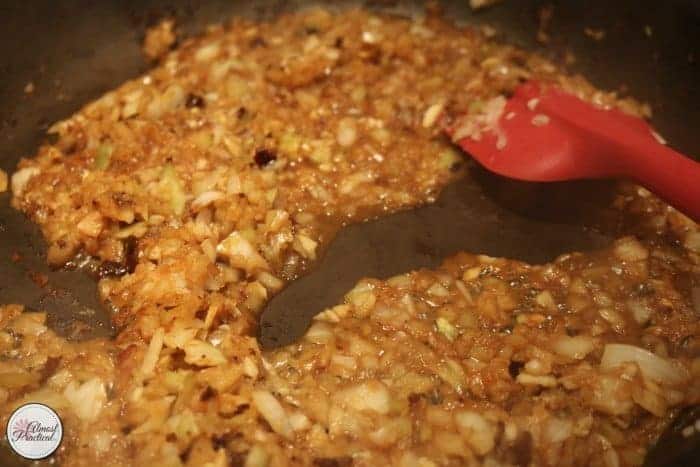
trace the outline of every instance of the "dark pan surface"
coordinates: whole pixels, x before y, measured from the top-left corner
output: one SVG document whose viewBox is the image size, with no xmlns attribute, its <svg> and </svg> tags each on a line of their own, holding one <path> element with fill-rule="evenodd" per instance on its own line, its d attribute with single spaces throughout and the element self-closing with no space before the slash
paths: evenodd
<svg viewBox="0 0 700 467">
<path fill-rule="evenodd" d="M 145 27 L 163 16 L 175 16 L 184 34 L 198 33 L 206 24 L 224 21 L 235 13 L 258 18 L 316 3 L 303 1 L 278 1 L 238 2 L 230 0 L 127 0 L 38 0 L 21 2 L 1 2 L 0 13 L 0 167 L 11 174 L 20 157 L 34 154 L 50 123 L 67 116 L 95 97 L 148 68 L 139 50 Z M 501 31 L 503 39 L 560 59 L 568 49 L 578 58 L 571 68 L 582 73 L 603 89 L 625 87 L 630 94 L 649 102 L 655 110 L 653 123 L 677 150 L 700 157 L 700 29 L 700 2 L 688 0 L 665 1 L 557 1 L 511 0 L 473 16 L 465 0 L 445 1 L 447 14 L 459 21 L 491 24 Z M 48 311 L 53 328 L 78 337 L 112 334 L 108 311 L 99 306 L 93 281 L 81 272 L 51 271 L 44 265 L 42 244 L 35 228 L 8 206 L 9 194 L 0 194 L 0 303 L 18 303 Z M 473 221 L 494 232 L 525 225 L 558 226 L 563 234 L 567 229 L 608 223 L 605 194 L 610 185 L 603 183 L 560 184 L 555 186 L 533 185 L 504 180 L 474 168 L 472 195 L 483 200 L 482 206 L 494 206 L 494 215 L 487 216 L 475 209 Z M 489 250 L 527 259 L 533 254 L 543 258 L 553 254 L 551 238 L 532 236 L 526 245 L 513 242 L 514 231 L 504 232 L 502 236 L 490 238 Z M 550 44 L 546 50 L 536 42 L 537 13 L 543 5 L 554 5 L 554 17 L 549 28 Z M 367 3 L 369 7 L 404 13 L 415 11 L 423 2 L 379 0 Z M 668 462 L 680 448 L 677 444 L 664 444 L 663 455 L 653 456 L 655 465 L 692 465 L 691 456 Z M 584 27 L 603 28 L 607 34 L 599 43 L 582 34 Z M 428 248 L 426 264 L 435 264 L 444 252 Z M 48 284 L 40 288 L 37 272 L 47 274 Z M 76 333 L 75 319 L 87 324 L 87 329 Z M 567 210 L 567 199 L 576 199 L 577 210 Z M 26 95 L 22 89 L 31 81 L 36 91 Z M 9 465 L 9 457 L 0 453 L 0 465 Z M 334 7 L 363 3 L 333 2 Z M 10 259 L 17 252 L 23 258 L 17 262 Z"/>
<path fill-rule="evenodd" d="M 263 349 L 275 348 L 293 343 L 303 335 L 317 313 L 342 301 L 344 295 L 360 278 L 369 277 L 383 279 L 415 269 L 437 267 L 445 259 L 461 251 L 511 258 L 535 264 L 545 263 L 567 252 L 592 250 L 609 246 L 618 230 L 617 214 L 602 207 L 611 203 L 612 184 L 605 182 L 588 182 L 534 185 L 526 183 L 509 184 L 511 199 L 503 198 L 498 188 L 506 180 L 490 176 L 476 164 L 472 162 L 466 176 L 455 181 L 445 188 L 435 203 L 363 223 L 348 226 L 341 230 L 309 274 L 296 280 L 267 304 L 261 317 L 259 335 Z"/>
</svg>

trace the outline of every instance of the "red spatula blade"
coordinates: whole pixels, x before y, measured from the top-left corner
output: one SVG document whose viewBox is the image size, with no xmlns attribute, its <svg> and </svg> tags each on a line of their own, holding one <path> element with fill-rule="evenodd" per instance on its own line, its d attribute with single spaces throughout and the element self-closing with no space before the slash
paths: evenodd
<svg viewBox="0 0 700 467">
<path fill-rule="evenodd" d="M 587 178 L 616 177 L 628 177 L 636 180 L 697 220 L 700 216 L 700 164 L 689 159 L 664 146 L 653 130 L 644 120 L 626 114 L 616 109 L 608 109 L 595 106 L 552 86 L 542 86 L 536 82 L 527 82 L 517 88 L 513 96 L 508 99 L 500 116 L 487 130 L 467 137 L 460 137 L 460 129 L 471 116 L 462 117 L 448 132 L 462 148 L 490 170 L 507 177 L 530 181 L 556 181 Z"/>
</svg>

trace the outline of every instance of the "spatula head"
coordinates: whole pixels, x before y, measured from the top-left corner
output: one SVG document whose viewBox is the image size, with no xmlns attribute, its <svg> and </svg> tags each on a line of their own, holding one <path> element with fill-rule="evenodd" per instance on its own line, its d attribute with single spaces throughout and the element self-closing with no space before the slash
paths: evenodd
<svg viewBox="0 0 700 467">
<path fill-rule="evenodd" d="M 512 97 L 506 101 L 505 107 L 493 128 L 481 133 L 476 137 L 461 137 L 455 129 L 459 127 L 461 119 L 449 130 L 457 144 L 488 169 L 503 176 L 528 181 L 556 181 L 624 175 L 626 152 L 619 149 L 630 141 L 640 141 L 658 145 L 650 126 L 641 119 L 625 114 L 618 110 L 595 106 L 557 88 L 531 81 L 519 86 Z"/>
</svg>

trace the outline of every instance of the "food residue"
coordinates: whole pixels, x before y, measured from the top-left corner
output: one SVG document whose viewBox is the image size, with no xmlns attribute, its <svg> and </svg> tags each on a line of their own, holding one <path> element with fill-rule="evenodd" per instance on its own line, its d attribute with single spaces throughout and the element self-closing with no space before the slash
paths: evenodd
<svg viewBox="0 0 700 467">
<path fill-rule="evenodd" d="M 585 28 L 584 29 L 584 34 L 595 41 L 601 41 L 605 38 L 606 34 L 606 32 L 604 29 L 587 27 Z"/>
<path fill-rule="evenodd" d="M 175 21 L 169 18 L 161 21 L 157 24 L 147 30 L 145 36 L 143 44 L 143 51 L 147 58 L 153 61 L 157 61 L 167 53 L 175 43 L 177 38 L 174 30 L 175 26 Z"/>
</svg>

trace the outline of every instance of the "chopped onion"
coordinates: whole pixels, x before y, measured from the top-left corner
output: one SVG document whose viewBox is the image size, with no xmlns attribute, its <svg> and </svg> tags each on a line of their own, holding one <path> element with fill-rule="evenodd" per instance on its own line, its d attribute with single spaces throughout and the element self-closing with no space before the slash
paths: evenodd
<svg viewBox="0 0 700 467">
<path fill-rule="evenodd" d="M 224 198 L 224 193 L 217 191 L 205 191 L 195 198 L 191 205 L 192 211 L 198 211 L 203 208 L 220 199 Z"/>
<path fill-rule="evenodd" d="M 502 131 L 499 125 L 499 121 L 504 111 L 506 103 L 506 99 L 502 96 L 497 96 L 487 101 L 473 114 L 470 113 L 458 121 L 454 128 L 452 139 L 454 142 L 458 142 L 462 139 L 468 137 L 476 141 L 479 141 L 483 132 L 493 131 L 498 136 Z"/>
<path fill-rule="evenodd" d="M 78 223 L 76 227 L 79 232 L 84 235 L 90 237 L 97 238 L 101 232 L 104 226 L 101 213 L 97 211 L 93 211 L 87 215 Z"/>
<path fill-rule="evenodd" d="M 644 377 L 648 378 L 660 383 L 680 384 L 688 380 L 689 375 L 685 369 L 673 365 L 667 360 L 639 347 L 625 344 L 606 344 L 600 365 L 603 370 L 608 370 L 618 366 L 625 362 L 633 362 L 638 365 Z"/>
<path fill-rule="evenodd" d="M 305 336 L 305 339 L 313 343 L 319 344 L 323 344 L 331 342 L 333 340 L 334 336 L 332 332 L 332 328 L 327 324 L 323 322 L 315 322 L 308 330 Z"/>
<path fill-rule="evenodd" d="M 345 296 L 345 300 L 353 306 L 353 314 L 359 318 L 365 318 L 370 314 L 376 303 L 376 297 L 372 290 L 372 284 L 361 282 Z"/>
<path fill-rule="evenodd" d="M 619 259 L 629 262 L 639 261 L 647 259 L 648 255 L 648 251 L 639 241 L 632 237 L 625 237 L 625 238 L 618 240 L 615 245 L 614 252 Z"/>
<path fill-rule="evenodd" d="M 543 114 L 536 114 L 533 118 L 531 123 L 535 126 L 539 127 L 544 126 L 548 124 L 550 120 L 548 116 Z"/>
<path fill-rule="evenodd" d="M 316 258 L 316 249 L 319 243 L 305 235 L 301 234 L 297 234 L 294 239 L 293 243 L 293 247 L 295 251 L 296 251 L 304 257 L 312 260 Z"/>
<path fill-rule="evenodd" d="M 219 53 L 221 47 L 219 41 L 207 44 L 199 48 L 195 53 L 195 61 L 202 62 L 209 61 L 216 57 Z"/>
<path fill-rule="evenodd" d="M 336 394 L 336 397 L 340 405 L 356 411 L 369 411 L 381 414 L 387 414 L 390 409 L 390 395 L 386 386 L 379 381 L 371 380 L 350 387 Z"/>
<path fill-rule="evenodd" d="M 546 423 L 544 431 L 545 435 L 551 443 L 560 443 L 571 437 L 573 433 L 573 424 L 571 420 L 557 417 L 552 417 Z"/>
<path fill-rule="evenodd" d="M 227 362 L 226 357 L 222 354 L 220 350 L 207 342 L 195 339 L 184 345 L 185 361 L 186 362 L 192 365 L 207 367 L 205 366 L 215 366 L 223 364 Z"/>
<path fill-rule="evenodd" d="M 290 414 L 288 418 L 291 425 L 294 431 L 301 431 L 306 430 L 311 427 L 311 423 L 307 416 L 301 412 L 295 412 Z"/>
<path fill-rule="evenodd" d="M 168 202 L 173 212 L 178 216 L 182 214 L 183 212 L 186 201 L 186 196 L 181 179 L 179 177 L 174 167 L 170 164 L 166 164 L 161 175 L 160 187 L 164 197 Z"/>
<path fill-rule="evenodd" d="M 249 273 L 257 270 L 268 269 L 267 261 L 260 255 L 254 247 L 240 232 L 234 231 L 217 246 L 217 253 L 227 258 L 231 266 L 243 269 Z"/>
<path fill-rule="evenodd" d="M 105 387 L 100 378 L 93 378 L 81 384 L 79 384 L 73 381 L 66 387 L 63 394 L 70 403 L 74 411 L 79 418 L 85 421 L 93 421 L 97 419 L 105 403 L 107 398 Z"/>
<path fill-rule="evenodd" d="M 462 437 L 452 431 L 442 430 L 434 432 L 432 441 L 432 445 L 444 456 L 463 456 L 466 450 L 468 450 Z"/>
<path fill-rule="evenodd" d="M 24 190 L 30 179 L 40 173 L 40 169 L 37 167 L 27 167 L 22 169 L 21 169 L 14 173 L 11 178 L 11 186 L 12 192 L 15 197 L 21 196 Z"/>
<path fill-rule="evenodd" d="M 450 385 L 459 393 L 461 393 L 466 380 L 466 376 L 463 368 L 459 363 L 451 359 L 445 359 L 444 361 L 439 363 L 436 367 L 436 372 L 440 378 Z"/>
<path fill-rule="evenodd" d="M 459 430 L 464 437 L 477 454 L 484 455 L 493 449 L 495 445 L 495 439 L 497 432 L 496 426 L 478 413 L 473 411 L 460 411 L 455 414 L 455 420 Z"/>
<path fill-rule="evenodd" d="M 641 325 L 645 325 L 649 320 L 653 311 L 649 304 L 646 300 L 642 299 L 629 299 L 626 304 L 627 308 L 631 311 L 634 318 L 637 323 Z"/>
<path fill-rule="evenodd" d="M 350 305 L 345 304 L 341 304 L 327 309 L 321 312 L 314 317 L 315 320 L 324 321 L 332 323 L 337 323 L 346 317 L 350 313 L 351 309 Z"/>
<path fill-rule="evenodd" d="M 554 340 L 552 344 L 552 349 L 558 354 L 573 359 L 582 359 L 595 348 L 596 340 L 590 337 L 591 336 L 582 335 L 571 337 L 563 335 Z"/>
<path fill-rule="evenodd" d="M 547 309 L 554 310 L 556 309 L 556 303 L 552 295 L 549 291 L 546 290 L 539 293 L 535 298 L 535 302 L 540 306 Z"/>
<path fill-rule="evenodd" d="M 113 149 L 112 145 L 106 144 L 102 144 L 97 148 L 97 152 L 93 164 L 93 168 L 99 170 L 105 170 L 109 166 Z"/>
<path fill-rule="evenodd" d="M 382 447 L 388 447 L 405 437 L 410 436 L 412 429 L 411 420 L 407 417 L 398 417 L 381 424 L 379 428 L 368 434 L 368 438 L 375 444 Z"/>
<path fill-rule="evenodd" d="M 610 442 L 603 435 L 598 435 L 603 449 L 603 460 L 606 467 L 619 467 L 619 457 L 616 451 Z"/>
<path fill-rule="evenodd" d="M 539 103 L 539 99 L 537 98 L 533 98 L 529 100 L 528 99 L 527 105 L 528 109 L 532 111 L 534 111 L 538 105 Z"/>
<path fill-rule="evenodd" d="M 436 321 L 436 326 L 438 331 L 447 339 L 452 342 L 457 337 L 458 331 L 454 325 L 450 321 L 443 317 L 438 317 Z"/>
<path fill-rule="evenodd" d="M 255 407 L 270 425 L 273 430 L 277 433 L 288 439 L 293 438 L 293 429 L 288 417 L 284 409 L 277 399 L 269 392 L 265 390 L 258 390 L 253 392 L 252 399 Z"/>
<path fill-rule="evenodd" d="M 592 407 L 608 414 L 617 416 L 627 414 L 633 409 L 634 405 L 631 399 L 631 382 L 627 379 L 615 374 L 602 374 L 597 377 L 591 378 L 590 382 L 592 389 L 590 403 Z"/>
<path fill-rule="evenodd" d="M 658 417 L 663 417 L 667 410 L 667 405 L 666 400 L 659 395 L 643 387 L 636 387 L 632 393 L 632 397 L 635 402 L 646 410 Z"/>
<path fill-rule="evenodd" d="M 163 347 L 164 337 L 164 329 L 161 327 L 156 330 L 153 335 L 150 342 L 143 360 L 141 368 L 141 373 L 144 377 L 152 375 L 154 371 L 161 351 Z"/>
<path fill-rule="evenodd" d="M 336 134 L 336 138 L 339 145 L 343 147 L 348 147 L 353 145 L 357 139 L 358 135 L 356 125 L 353 119 L 347 118 L 343 118 L 339 123 L 338 128 Z"/>
<path fill-rule="evenodd" d="M 443 286 L 443 285 L 438 282 L 436 282 L 428 288 L 426 292 L 431 295 L 437 297 L 448 297 L 449 295 L 449 290 Z"/>
<path fill-rule="evenodd" d="M 423 128 L 429 128 L 433 126 L 442 112 L 444 108 L 444 102 L 440 102 L 430 106 L 425 112 L 423 116 L 422 123 Z"/>
<path fill-rule="evenodd" d="M 199 434 L 200 430 L 193 412 L 188 409 L 186 409 L 180 412 L 177 412 L 172 415 L 166 420 L 164 428 L 166 433 L 172 433 L 180 440 L 190 440 Z"/>
<path fill-rule="evenodd" d="M 244 375 L 253 379 L 257 378 L 259 374 L 259 370 L 257 365 L 251 356 L 249 356 L 244 358 L 242 368 L 243 366 L 243 371 Z"/>
<path fill-rule="evenodd" d="M 530 385 L 531 386 L 556 387 L 557 383 L 557 379 L 554 377 L 549 375 L 543 376 L 533 375 L 526 373 L 521 372 L 516 378 L 516 382 L 526 386 Z"/>
</svg>

